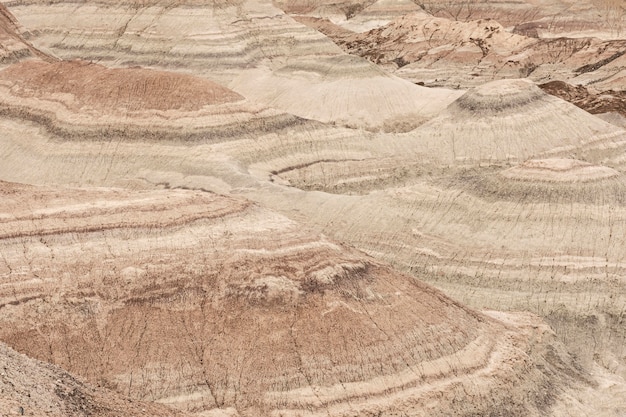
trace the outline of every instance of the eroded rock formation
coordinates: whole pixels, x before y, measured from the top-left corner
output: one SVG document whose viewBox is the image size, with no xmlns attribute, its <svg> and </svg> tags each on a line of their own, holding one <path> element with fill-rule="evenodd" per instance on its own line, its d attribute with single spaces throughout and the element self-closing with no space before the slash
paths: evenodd
<svg viewBox="0 0 626 417">
<path fill-rule="evenodd" d="M 626 410 L 624 243 L 626 216 L 626 132 L 618 114 L 596 116 L 540 90 L 533 81 L 507 78 L 559 79 L 582 86 L 594 94 L 609 90 L 618 107 L 624 72 L 623 42 L 600 28 L 592 3 L 563 0 L 477 2 L 471 19 L 432 10 L 433 2 L 380 1 L 376 2 L 241 1 L 125 2 L 47 2 L 35 0 L 3 2 L 0 42 L 7 54 L 0 71 L 0 181 L 0 205 L 0 341 L 131 398 L 162 402 L 201 416 L 272 415 L 483 415 L 493 413 L 530 416 L 618 415 Z M 379 64 L 343 52 L 330 38 L 339 43 L 359 39 L 358 50 Z M 440 85 L 471 87 L 468 91 L 426 88 L 397 77 L 429 85 L 433 70 Z M 30 382 L 10 400 L 23 401 Z M 557 37 L 578 29 L 581 36 Z"/>
<path fill-rule="evenodd" d="M 534 414 L 542 411 L 569 384 L 584 384 L 585 378 L 572 364 L 560 365 L 548 353 L 560 349 L 550 331 L 529 317 L 509 317 L 506 324 L 470 310 L 447 298 L 443 294 L 354 250 L 302 230 L 296 223 L 243 200 L 190 191 L 154 191 L 130 193 L 122 190 L 39 188 L 2 183 L 2 284 L 0 288 L 1 338 L 20 351 L 140 399 L 161 402 L 191 411 L 236 409 L 240 415 L 348 415 L 408 413 L 415 415 L 446 415 L 452 412 L 484 412 L 503 407 Z M 455 398 L 469 394 L 481 398 L 480 403 L 456 403 Z M 562 371 L 573 372 L 570 382 L 564 383 Z M 536 398 L 534 407 L 524 399 L 529 396 Z M 557 360 L 570 360 L 561 350 Z"/>
</svg>

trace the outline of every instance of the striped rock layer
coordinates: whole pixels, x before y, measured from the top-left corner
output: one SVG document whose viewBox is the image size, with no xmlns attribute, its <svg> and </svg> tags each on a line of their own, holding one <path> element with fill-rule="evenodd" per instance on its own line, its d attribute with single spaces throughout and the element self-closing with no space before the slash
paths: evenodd
<svg viewBox="0 0 626 417">
<path fill-rule="evenodd" d="M 540 415 L 547 400 L 541 387 L 550 386 L 559 393 L 563 366 L 546 354 L 550 349 L 569 362 L 550 330 L 530 316 L 501 316 L 504 322 L 469 310 L 437 291 L 354 250 L 303 230 L 297 223 L 243 200 L 198 192 L 178 190 L 134 192 L 110 189 L 37 188 L 2 182 L 1 231 L 0 338 L 21 352 L 56 364 L 95 383 L 104 384 L 134 398 L 160 402 L 191 411 L 235 411 L 240 415 L 319 415 L 352 416 L 374 414 L 446 415 L 450 413 L 485 412 L 503 407 Z M 580 384 L 585 378 L 569 365 L 572 383 Z M 480 398 L 480 402 L 455 401 L 460 398 Z M 536 397 L 536 406 L 526 401 L 527 396 Z"/>
<path fill-rule="evenodd" d="M 0 72 L 0 179 L 22 183 L 47 184 L 49 188 L 1 183 L 0 339 L 21 351 L 137 399 L 155 400 L 207 415 L 482 415 L 506 411 L 513 415 L 618 415 L 625 410 L 624 253 L 625 131 L 544 93 L 526 80 L 498 81 L 466 91 L 423 89 L 357 57 L 347 56 L 330 40 L 286 15 L 267 1 L 83 2 L 5 1 L 24 26 L 21 36 L 49 55 L 24 54 L 22 62 L 6 61 Z M 623 59 L 593 41 L 580 53 L 599 58 L 580 64 L 579 82 L 603 80 L 618 86 Z M 484 34 L 494 55 L 506 38 L 523 40 L 493 22 L 463 24 Z M 426 281 L 474 308 L 532 312 L 546 319 L 555 335 L 531 313 L 477 313 L 421 283 Z M 479 41 L 464 46 L 457 57 L 483 57 Z M 553 51 L 585 45 L 584 41 L 554 40 Z M 561 346 L 576 354 L 575 365 Z M 413 277 L 388 268 L 386 261 Z"/>
</svg>

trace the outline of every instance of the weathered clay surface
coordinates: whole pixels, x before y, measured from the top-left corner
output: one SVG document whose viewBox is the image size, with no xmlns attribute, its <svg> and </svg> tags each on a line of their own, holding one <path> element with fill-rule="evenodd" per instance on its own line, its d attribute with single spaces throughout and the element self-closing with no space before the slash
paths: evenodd
<svg viewBox="0 0 626 417">
<path fill-rule="evenodd" d="M 78 61 L 49 62 L 31 60 L 12 65 L 0 72 L 0 112 L 6 116 L 33 121 L 43 126 L 49 131 L 66 139 L 88 138 L 109 141 L 114 138 L 129 140 L 145 139 L 152 140 L 211 142 L 227 140 L 236 133 L 242 136 L 253 132 L 278 130 L 303 122 L 293 115 L 281 113 L 247 101 L 240 95 L 222 86 L 202 78 L 181 74 L 137 68 L 121 69 L 111 69 L 95 64 Z"/>
<path fill-rule="evenodd" d="M 0 341 L 134 400 L 114 399 L 132 415 L 138 400 L 159 401 L 199 416 L 318 415 L 330 416 L 423 415 L 616 416 L 626 412 L 625 310 L 626 132 L 619 112 L 624 88 L 624 39 L 597 14 L 599 1 L 547 0 L 477 1 L 468 9 L 432 9 L 443 2 L 370 1 L 90 1 L 2 1 L 0 91 L 0 182 L 0 205 Z M 534 82 L 558 79 L 575 87 L 556 85 L 560 98 L 546 94 Z M 30 382 L 11 394 L 10 411 L 27 399 Z M 17 366 L 36 369 L 41 363 L 28 361 Z M 458 89 L 432 89 L 427 85 L 444 85 Z"/>
<path fill-rule="evenodd" d="M 177 190 L 138 192 L 102 189 L 36 188 L 2 182 L 3 201 L 0 208 L 2 260 L 0 295 L 0 338 L 17 349 L 138 399 L 162 402 L 191 411 L 236 409 L 240 415 L 348 415 L 408 413 L 422 415 L 481 412 L 506 406 L 522 414 L 540 414 L 568 384 L 585 384 L 585 376 L 569 364 L 560 365 L 546 352 L 560 349 L 549 329 L 537 326 L 537 318 L 506 324 L 467 309 L 435 290 L 354 250 L 304 231 L 296 223 L 242 200 L 198 192 Z M 481 404 L 456 404 L 453 399 L 466 389 L 482 399 Z M 534 406 L 524 399 L 535 398 Z"/>
<path fill-rule="evenodd" d="M 315 63 L 294 63 L 274 71 L 264 69 L 245 72 L 230 85 L 233 89 L 270 106 L 305 118 L 357 128 L 398 132 L 411 130 L 442 110 L 450 103 L 460 96 L 462 92 L 445 89 L 430 89 L 418 86 L 384 72 L 379 68 L 361 59 L 349 56 L 342 57 L 321 58 Z M 302 91 L 309 91 L 304 97 Z M 376 84 L 376 89 L 369 88 Z"/>
<path fill-rule="evenodd" d="M 0 405 L 3 415 L 52 416 L 56 417 L 75 416 L 112 417 L 123 415 L 128 416 L 153 416 L 157 417 L 174 416 L 181 417 L 187 415 L 172 408 L 147 402 L 134 401 L 101 387 L 97 388 L 69 374 L 59 367 L 38 361 L 19 353 L 8 347 L 4 343 L 0 343 Z"/>
<path fill-rule="evenodd" d="M 623 130 L 590 115 L 571 104 L 546 94 L 529 80 L 520 79 L 490 82 L 467 92 L 448 107 L 445 111 L 416 130 L 407 141 L 423 152 L 448 163 L 493 163 L 499 161 L 523 161 L 533 156 L 546 155 L 580 153 L 587 149 L 603 150 L 615 146 L 623 146 L 626 136 Z"/>
<path fill-rule="evenodd" d="M 31 45 L 22 35 L 22 29 L 16 19 L 7 9 L 4 5 L 0 3 L 0 68 L 6 64 L 17 61 L 24 58 L 33 57 L 47 58 L 45 55 Z"/>
<path fill-rule="evenodd" d="M 548 83 L 539 85 L 540 88 L 549 93 L 572 103 L 592 114 L 611 113 L 618 113 L 626 118 L 626 90 L 620 91 L 604 91 L 600 93 L 595 93 L 580 85 L 574 86 L 561 81 L 554 81 Z"/>
<path fill-rule="evenodd" d="M 310 19 L 300 21 L 318 29 L 332 38 L 349 53 L 365 57 L 404 78 L 427 85 L 466 88 L 494 80 L 508 78 L 529 77 L 537 81 L 546 82 L 553 79 L 581 80 L 577 82 L 592 83 L 618 76 L 624 66 L 607 66 L 625 53 L 626 41 L 618 40 L 603 41 L 593 38 L 536 38 L 512 33 L 496 20 L 490 19 L 471 20 L 467 22 L 432 16 L 422 10 L 399 17 L 386 25 L 363 33 L 352 34 L 335 30 L 322 20 Z"/>
</svg>

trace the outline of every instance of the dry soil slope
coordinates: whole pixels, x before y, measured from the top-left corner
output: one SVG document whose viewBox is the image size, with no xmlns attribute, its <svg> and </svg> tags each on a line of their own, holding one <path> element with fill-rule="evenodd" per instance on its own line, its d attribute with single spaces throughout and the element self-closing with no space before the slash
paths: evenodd
<svg viewBox="0 0 626 417">
<path fill-rule="evenodd" d="M 76 378 L 60 368 L 28 357 L 15 351 L 4 344 L 0 342 L 0 406 L 3 415 L 27 415 L 60 417 L 65 416 L 113 417 L 118 416 L 184 416 L 182 412 L 160 405 L 130 400 L 104 388 L 96 388 Z"/>
<path fill-rule="evenodd" d="M 615 156 L 624 154 L 623 150 L 626 132 L 618 127 L 603 121 L 569 103 L 545 93 L 531 81 L 526 79 L 493 81 L 471 90 L 451 104 L 444 112 L 407 135 L 407 142 L 427 153 L 437 150 L 433 157 L 439 157 L 442 163 L 455 164 L 497 163 L 503 161 L 521 162 L 528 158 L 544 155 L 583 155 L 588 159 L 598 162 L 606 162 Z"/>
<path fill-rule="evenodd" d="M 137 1 L 120 3 L 116 1 L 77 3 L 72 2 L 18 1 L 7 4 L 10 10 L 31 34 L 31 40 L 36 46 L 52 51 L 63 59 L 86 59 L 119 66 L 141 65 L 193 72 L 226 83 L 237 70 L 263 62 L 279 63 L 290 57 L 302 60 L 317 56 L 336 55 L 340 50 L 323 36 L 297 23 L 267 1 L 218 1 L 210 2 L 186 1 L 166 2 L 157 0 L 149 2 Z"/>
<path fill-rule="evenodd" d="M 625 350 L 626 284 L 624 280 L 626 220 L 626 182 L 624 174 L 610 168 L 574 160 L 550 158 L 530 161 L 512 168 L 478 168 L 425 173 L 400 187 L 358 196 L 337 195 L 315 192 L 298 193 L 286 190 L 273 195 L 256 193 L 249 195 L 269 206 L 281 209 L 336 238 L 350 243 L 379 259 L 384 259 L 473 306 L 515 311 L 531 311 L 546 318 L 558 335 L 577 356 L 587 370 L 597 366 L 621 380 L 621 391 L 601 390 L 604 399 L 590 403 L 597 411 L 606 405 L 621 413 L 626 409 L 626 404 L 617 402 L 622 395 L 626 373 Z M 370 175 L 377 175 L 376 164 L 371 163 Z M 329 177 L 334 172 L 326 167 L 325 171 Z"/>
<path fill-rule="evenodd" d="M 245 72 L 230 84 L 231 88 L 269 106 L 303 117 L 323 122 L 376 131 L 381 130 L 394 132 L 411 130 L 442 110 L 462 93 L 457 91 L 421 87 L 389 74 L 372 64 L 359 58 L 346 55 L 323 59 L 322 57 L 315 62 L 294 62 L 277 70 L 260 69 Z"/>
<path fill-rule="evenodd" d="M 378 0 L 349 18 L 345 19 L 334 20 L 333 22 L 348 30 L 355 32 L 365 32 L 378 27 L 383 26 L 395 19 L 403 15 L 420 10 L 419 6 L 411 0 Z"/>
<path fill-rule="evenodd" d="M 623 39 L 604 41 L 594 38 L 553 38 L 541 39 L 513 33 L 496 20 L 486 19 L 463 21 L 433 16 L 421 10 L 400 17 L 381 27 L 363 33 L 351 34 L 334 30 L 329 25 L 319 21 L 309 20 L 305 22 L 323 32 L 349 53 L 367 58 L 406 79 L 432 86 L 442 86 L 468 88 L 496 79 L 530 76 L 535 80 L 545 82 L 553 79 L 572 80 L 586 84 L 602 82 L 622 71 L 624 66 L 608 65 L 624 54 L 625 43 Z"/>
<path fill-rule="evenodd" d="M 291 215 L 309 222 L 327 233 L 369 251 L 371 254 L 394 262 L 419 276 L 429 280 L 477 307 L 485 305 L 503 309 L 529 309 L 548 317 L 560 336 L 587 361 L 593 359 L 614 373 L 623 373 L 623 332 L 624 291 L 621 279 L 623 266 L 622 251 L 624 244 L 618 236 L 624 236 L 621 201 L 623 183 L 621 177 L 602 167 L 589 169 L 593 172 L 611 172 L 611 176 L 583 183 L 561 181 L 554 185 L 551 181 L 536 186 L 536 182 L 525 183 L 518 178 L 511 178 L 511 174 L 500 174 L 498 169 L 477 169 L 475 173 L 451 171 L 441 177 L 423 172 L 408 187 L 362 197 L 333 196 L 323 193 L 305 193 L 266 183 L 268 172 L 294 166 L 294 162 L 354 159 L 353 165 L 360 170 L 359 176 L 377 176 L 378 151 L 384 150 L 385 164 L 391 171 L 400 162 L 416 160 L 419 168 L 425 161 L 446 168 L 454 154 L 449 148 L 444 153 L 446 160 L 440 164 L 437 156 L 427 152 L 427 158 L 420 154 L 424 148 L 417 139 L 417 131 L 399 137 L 357 132 L 351 136 L 345 130 L 317 127 L 312 130 L 250 136 L 238 141 L 226 142 L 224 138 L 216 145 L 179 146 L 179 144 L 150 142 L 145 137 L 140 142 L 128 143 L 123 141 L 63 141 L 63 136 L 42 131 L 40 122 L 29 123 L 18 117 L 3 120 L 2 152 L 6 160 L 0 167 L 2 178 L 13 178 L 20 181 L 103 184 L 122 179 L 136 180 L 138 177 L 168 187 L 180 186 L 205 189 L 247 187 L 235 191 L 248 193 L 251 196 Z M 159 262 L 169 263 L 172 258 L 172 268 L 190 272 L 193 278 L 202 282 L 203 275 L 193 268 L 184 269 L 191 264 L 186 256 L 202 257 L 202 262 L 204 262 L 203 254 L 195 253 L 193 244 L 182 245 L 184 253 L 172 252 L 171 247 L 178 247 L 181 241 L 198 242 L 188 236 L 183 238 L 173 237 L 173 228 L 163 224 L 164 219 L 154 220 L 153 229 L 164 227 L 163 241 L 154 229 L 148 236 L 133 244 L 133 231 L 150 229 L 150 222 L 137 222 L 143 226 L 137 228 L 121 228 L 126 231 L 117 237 L 92 229 L 112 224 L 121 217 L 97 218 L 87 225 L 79 222 L 69 230 L 77 230 L 78 241 L 87 241 L 81 233 L 102 233 L 106 238 L 95 238 L 100 248 L 92 253 L 90 244 L 64 243 L 62 248 L 49 250 L 43 247 L 50 242 L 36 232 L 24 250 L 25 242 L 19 243 L 19 239 L 31 239 L 26 237 L 16 237 L 18 243 L 13 252 L 16 258 L 10 261 L 19 267 L 8 273 L 20 281 L 34 264 L 37 275 L 49 286 L 42 290 L 35 276 L 31 294 L 38 295 L 52 288 L 58 299 L 64 297 L 62 290 L 54 289 L 65 284 L 73 275 L 101 280 L 102 295 L 85 295 L 90 300 L 82 304 L 80 291 L 84 291 L 84 287 L 68 291 L 68 294 L 78 295 L 54 311 L 43 307 L 31 316 L 39 320 L 67 317 L 85 310 L 84 317 L 103 317 L 97 312 L 91 314 L 91 305 L 104 306 L 102 299 L 124 304 L 124 309 L 135 304 L 136 317 L 121 309 L 116 322 L 133 323 L 130 350 L 124 353 L 126 368 L 113 372 L 107 377 L 127 392 L 130 386 L 135 394 L 168 399 L 198 409 L 210 408 L 219 401 L 225 401 L 231 391 L 221 388 L 215 398 L 208 383 L 199 391 L 194 388 L 172 388 L 171 395 L 163 393 L 169 388 L 160 387 L 157 382 L 170 368 L 183 369 L 178 373 L 178 380 L 206 381 L 206 369 L 221 375 L 232 375 L 222 371 L 233 364 L 211 364 L 209 368 L 195 367 L 204 356 L 193 352 L 181 357 L 189 358 L 190 365 L 166 363 L 164 366 L 145 367 L 134 373 L 132 387 L 128 370 L 133 368 L 134 355 L 140 349 L 150 350 L 149 345 L 140 341 L 141 330 L 146 328 L 144 335 L 161 334 L 156 323 L 143 328 L 144 318 L 160 309 L 159 279 L 164 282 L 173 275 Z M 606 144 L 619 143 L 620 132 L 598 124 L 585 113 L 577 113 L 559 103 L 556 110 L 545 103 L 544 97 L 531 102 L 540 103 L 534 107 L 531 104 L 527 119 L 542 126 L 540 133 L 569 150 L 577 151 L 577 146 L 592 141 L 589 149 L 596 153 L 580 154 L 595 163 L 621 156 L 618 148 L 612 149 Z M 467 166 L 472 167 L 486 155 L 502 155 L 492 159 L 496 165 L 508 161 L 521 160 L 547 149 L 534 136 L 520 136 L 520 139 L 531 139 L 531 146 L 527 149 L 506 145 L 507 153 L 499 154 L 499 138 L 480 125 L 495 118 L 489 111 L 479 114 L 474 129 L 487 135 L 485 151 L 470 148 L 473 153 Z M 77 329 L 89 328 L 80 334 L 88 335 L 85 345 L 94 346 L 96 352 L 82 362 L 71 365 L 84 369 L 88 363 L 105 363 L 117 356 L 113 353 L 118 347 L 110 345 L 104 349 L 97 338 L 107 339 L 107 335 L 116 335 L 114 323 L 107 327 L 84 326 L 87 319 L 80 315 L 71 323 L 78 323 Z M 189 323 L 200 317 L 209 317 L 198 307 L 188 308 L 188 299 L 194 306 L 202 305 L 202 296 L 196 296 L 193 289 L 184 301 L 174 299 L 170 304 L 183 311 L 195 311 L 185 316 L 188 313 L 157 313 L 154 320 L 163 318 L 168 323 Z M 582 121 L 593 129 L 583 137 L 575 136 L 575 139 L 558 135 L 549 127 L 549 120 L 535 114 L 540 111 L 547 114 L 555 110 L 561 119 L 574 126 Z M 565 175 L 566 179 L 589 171 L 582 163 L 545 162 L 545 160 L 530 165 L 532 171 L 547 166 L 549 172 L 562 170 L 562 165 L 573 173 Z M 164 336 L 185 341 L 185 346 L 171 355 L 180 356 L 179 351 L 194 352 L 193 346 L 202 345 L 190 336 L 189 331 L 178 325 Z M 218 231 L 215 235 L 209 234 L 221 253 L 231 249 L 259 250 L 260 246 L 254 246 L 255 238 L 244 243 L 234 242 L 231 247 Z M 138 282 L 140 300 L 128 301 L 123 295 L 111 294 L 115 287 L 106 280 L 120 280 L 132 288 L 134 282 Z M 281 398 L 287 398 L 283 403 L 293 404 L 293 397 L 301 398 L 302 407 L 314 407 L 330 397 L 323 397 L 331 391 L 316 389 L 311 391 L 322 396 L 320 402 L 303 395 L 301 390 L 290 394 L 288 390 Z M 66 340 L 78 340 L 77 348 L 84 346 L 77 335 L 64 327 L 59 332 L 62 335 L 51 339 L 50 345 L 66 347 L 75 345 L 65 343 Z M 70 269 L 70 275 L 61 275 L 63 284 L 45 281 L 49 276 L 42 272 L 47 268 L 44 264 L 55 265 L 60 270 Z M 132 251 L 140 251 L 150 283 L 134 279 L 142 277 L 142 271 L 132 269 L 138 266 L 130 260 L 124 263 L 126 251 L 128 257 L 134 256 Z M 285 374 L 303 388 L 307 375 L 321 378 L 311 370 L 295 377 L 288 376 L 296 374 L 293 355 L 284 364 L 294 372 Z M 89 262 L 98 263 L 98 253 L 108 253 L 110 243 L 110 259 L 118 257 L 124 264 L 110 269 L 111 261 L 93 270 Z M 508 132 L 515 132 L 522 122 L 503 112 L 497 124 Z M 486 407 L 498 403 L 500 394 L 482 394 L 469 390 L 471 394 L 482 398 L 480 400 Z M 56 353 L 55 360 L 67 364 L 72 353 Z M 255 161 L 263 165 L 257 178 L 250 178 Z M 238 364 L 246 364 L 246 355 L 253 358 L 254 352 L 242 350 Z M 308 352 L 304 359 L 316 356 L 309 363 L 319 366 L 317 352 Z M 212 253 L 207 247 L 212 248 L 202 235 L 198 238 L 204 251 Z M 57 238 L 54 233 L 45 236 L 62 242 L 69 236 L 60 232 Z M 312 255 L 313 263 L 319 258 L 334 260 L 334 254 Z M 80 253 L 84 260 L 74 257 L 69 262 L 62 253 Z M 233 79 L 233 74 L 221 69 L 217 78 Z M 489 392 L 489 385 L 472 384 L 474 390 Z M 350 173 L 338 169 L 334 175 L 350 180 Z M 347 256 L 350 261 L 363 256 L 344 253 L 342 248 L 338 257 Z M 141 301 L 152 296 L 150 285 L 154 282 L 157 290 L 154 300 Z M 340 381 L 339 377 L 329 382 L 323 379 L 319 386 L 327 387 Z M 507 390 L 506 395 L 516 404 L 525 403 Z M 31 328 L 17 328 L 29 337 L 43 337 L 31 334 Z M 34 230 L 51 230 L 29 220 Z M 469 123 L 476 114 L 467 109 L 468 115 L 462 120 Z M 9 305 L 5 309 L 21 310 L 26 304 Z M 524 388 L 524 383 L 514 379 L 500 385 L 516 384 Z M 39 96 L 41 101 L 53 101 L 48 92 Z M 274 258 L 279 265 L 291 265 L 281 257 Z M 170 195 L 177 204 L 185 201 L 177 196 L 176 192 Z M 100 201 L 94 196 L 85 197 L 84 203 Z M 267 288 L 285 281 L 270 279 Z M 152 249 L 164 255 L 150 259 Z M 470 401 L 455 405 L 458 407 L 474 406 Z M 244 230 L 255 230 L 265 219 Z M 150 209 L 138 209 L 147 219 Z M 229 387 L 230 382 L 217 382 L 218 387 Z M 201 12 L 203 23 L 208 21 L 206 10 Z M 458 320 L 471 328 L 476 322 Z M 259 231 L 260 240 L 273 242 Z M 248 392 L 256 392 L 257 389 L 252 381 Z M 515 110 L 526 108 L 515 100 Z M 55 206 L 48 200 L 42 199 L 44 206 Z M 104 200 L 115 201 L 115 198 L 105 194 Z M 304 238 L 297 234 L 293 241 L 300 242 Z M 261 265 L 256 257 L 247 262 Z M 40 357 L 52 357 L 50 353 L 38 353 Z M 219 260 L 217 264 L 229 266 L 226 260 Z M 512 149 L 520 159 L 510 158 Z M 365 166 L 358 159 L 370 158 Z M 329 294 L 331 304 L 339 299 Z M 153 265 L 158 276 L 149 274 Z M 292 315 L 280 323 L 291 323 Z M 388 185 L 399 184 L 393 177 Z M 492 325 L 476 325 L 478 330 Z M 394 322 L 393 326 L 401 326 L 405 322 Z M 21 96 L 12 97 L 14 105 Z M 229 381 L 243 381 L 233 376 Z M 356 386 L 341 388 L 346 392 Z M 203 201 L 201 204 L 205 209 L 209 202 Z M 277 224 L 284 224 L 284 219 L 276 220 Z M 336 374 L 328 373 L 328 378 L 335 378 Z M 176 210 L 170 210 L 171 214 L 179 216 Z M 85 306 L 84 310 L 75 308 L 76 305 Z M 110 340 L 126 340 L 122 336 Z M 39 22 L 46 22 L 40 13 Z M 8 293 L 8 303 L 14 301 Z M 35 305 L 40 298 L 30 300 Z M 76 112 L 76 118 L 81 119 L 80 112 Z M 233 258 L 236 265 L 241 258 Z M 307 339 L 296 339 L 303 344 Z M 26 9 L 25 3 L 17 7 Z M 129 215 L 121 220 L 133 219 Z M 346 283 L 352 282 L 349 274 Z M 306 272 L 301 272 L 301 277 L 306 277 Z M 254 316 L 249 321 L 256 324 Z M 618 163 L 612 167 L 621 169 Z M 268 269 L 280 270 L 280 266 Z M 79 272 L 71 272 L 75 266 Z M 162 277 L 157 271 L 165 271 Z M 366 410 L 371 404 L 363 405 Z M 103 207 L 110 207 L 105 201 Z M 143 245 L 148 242 L 148 250 Z"/>
<path fill-rule="evenodd" d="M 16 19 L 9 11 L 4 4 L 0 4 L 0 68 L 9 63 L 15 62 L 25 58 L 34 57 L 38 57 L 48 59 L 45 55 L 31 45 L 22 35 L 22 29 Z"/>
<path fill-rule="evenodd" d="M 193 186 L 198 188 L 225 191 L 235 186 L 249 186 L 255 183 L 244 165 L 251 160 L 286 154 L 300 159 L 299 155 L 336 156 L 338 151 L 347 158 L 358 157 L 367 151 L 359 144 L 373 135 L 354 130 L 339 128 L 308 120 L 254 103 L 231 90 L 204 78 L 172 72 L 140 68 L 111 68 L 82 61 L 63 61 L 50 63 L 36 60 L 13 64 L 0 72 L 0 123 L 3 133 L 0 137 L 0 149 L 4 158 L 0 170 L 4 179 L 30 183 L 112 184 L 134 187 L 151 187 L 155 184 L 174 185 L 182 178 L 199 180 Z"/>
<path fill-rule="evenodd" d="M 64 58 L 90 59 L 113 66 L 136 65 L 192 73 L 227 85 L 248 99 L 302 117 L 336 124 L 373 129 L 391 129 L 395 126 L 416 125 L 457 97 L 453 92 L 427 90 L 380 71 L 377 67 L 355 58 L 351 59 L 327 37 L 295 21 L 266 1 L 247 1 L 211 7 L 188 3 L 178 3 L 173 5 L 101 3 L 77 6 L 73 3 L 14 2 L 10 4 L 11 10 L 33 34 L 32 42 Z"/>
<path fill-rule="evenodd" d="M 162 402 L 191 411 L 235 411 L 242 415 L 414 415 L 487 414 L 504 408 L 517 415 L 543 415 L 566 389 L 583 386 L 584 377 L 563 353 L 550 330 L 532 316 L 502 316 L 504 323 L 463 307 L 432 288 L 399 273 L 357 251 L 304 230 L 298 224 L 246 201 L 207 193 L 177 190 L 136 192 L 110 189 L 38 188 L 2 182 L 0 287 L 1 339 L 19 351 L 56 364 L 91 381 L 103 383 L 135 398 Z"/>
<path fill-rule="evenodd" d="M 347 157 L 348 153 L 331 155 L 311 153 L 306 160 L 286 158 L 264 161 L 261 155 L 255 164 L 302 189 L 318 189 L 330 192 L 352 191 L 356 192 L 405 184 L 407 180 L 428 174 L 444 175 L 447 168 L 515 164 L 533 158 L 554 156 L 582 158 L 598 164 L 606 164 L 623 171 L 626 140 L 626 132 L 620 127 L 602 120 L 565 101 L 545 93 L 532 82 L 526 79 L 493 81 L 466 92 L 438 115 L 410 132 L 392 136 L 376 136 L 367 141 L 370 153 L 361 152 L 361 157 Z M 347 147 L 354 146 L 346 142 Z"/>
<path fill-rule="evenodd" d="M 266 172 L 275 172 L 275 184 L 283 181 L 308 192 L 278 186 L 269 193 L 264 190 L 248 190 L 248 196 L 317 228 L 425 279 L 475 307 L 488 307 L 503 310 L 529 310 L 547 318 L 563 341 L 576 352 L 589 370 L 598 364 L 607 372 L 626 377 L 624 316 L 626 309 L 624 279 L 625 216 L 624 131 L 544 92 L 527 80 L 496 81 L 467 93 L 435 119 L 396 140 L 401 152 L 351 159 L 317 159 L 312 154 L 307 162 L 296 165 L 287 157 L 255 163 Z M 623 402 L 616 410 L 624 410 Z"/>
<path fill-rule="evenodd" d="M 0 72 L 0 114 L 14 120 L 32 121 L 44 127 L 49 134 L 68 140 L 170 141 L 202 143 L 222 141 L 268 131 L 275 131 L 304 122 L 299 118 L 252 103 L 240 95 L 216 83 L 196 76 L 141 68 L 110 68 L 78 60 L 51 62 L 30 60 L 12 65 Z"/>
</svg>

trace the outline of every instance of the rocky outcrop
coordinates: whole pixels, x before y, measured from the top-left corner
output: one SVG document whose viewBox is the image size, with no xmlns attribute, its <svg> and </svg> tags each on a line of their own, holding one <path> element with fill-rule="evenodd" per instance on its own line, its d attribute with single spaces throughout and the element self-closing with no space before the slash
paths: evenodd
<svg viewBox="0 0 626 417">
<path fill-rule="evenodd" d="M 561 81 L 555 81 L 539 85 L 541 89 L 564 100 L 568 101 L 585 110 L 593 114 L 609 113 L 614 112 L 626 117 L 626 91 L 604 91 L 600 93 L 595 93 L 580 85 L 574 86 Z"/>
<path fill-rule="evenodd" d="M 319 30 L 334 40 L 347 52 L 364 57 L 411 81 L 431 86 L 467 88 L 498 79 L 529 77 L 536 81 L 545 82 L 555 79 L 568 80 L 575 79 L 586 84 L 602 82 L 620 72 L 623 66 L 606 66 L 624 53 L 625 44 L 623 40 L 611 40 L 603 41 L 593 38 L 536 38 L 512 33 L 496 20 L 486 19 L 462 21 L 432 16 L 423 11 L 401 16 L 385 26 L 362 33 L 350 34 L 336 31 L 320 20 L 301 21 Z"/>
</svg>

